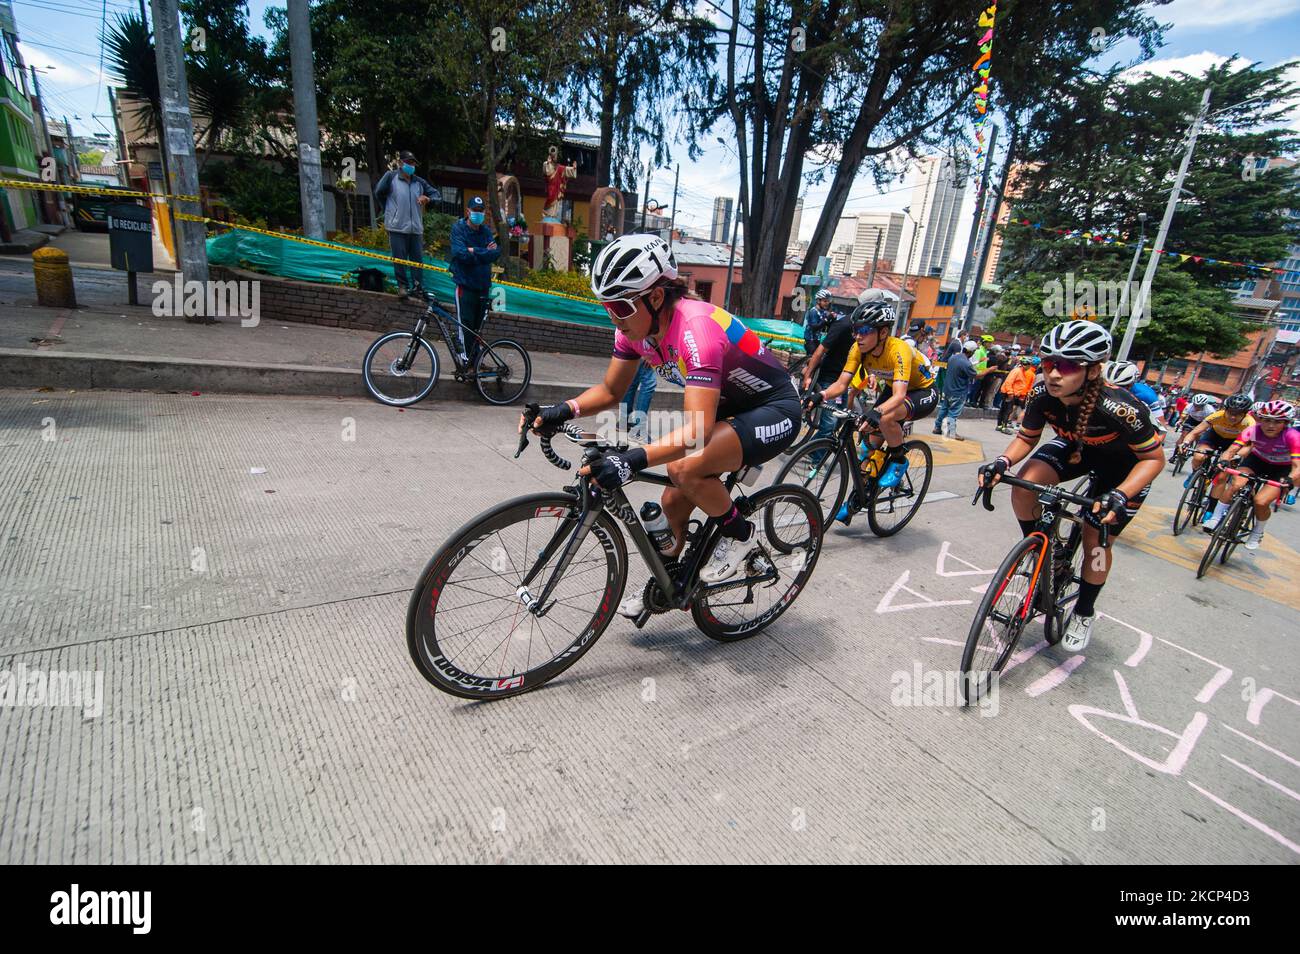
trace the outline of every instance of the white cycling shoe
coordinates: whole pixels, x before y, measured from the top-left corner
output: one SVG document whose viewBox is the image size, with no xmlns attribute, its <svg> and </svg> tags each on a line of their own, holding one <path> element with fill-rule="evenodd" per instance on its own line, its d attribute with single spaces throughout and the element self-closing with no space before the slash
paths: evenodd
<svg viewBox="0 0 1300 954">
<path fill-rule="evenodd" d="M 633 620 L 639 618 L 645 611 L 645 605 L 642 593 L 639 592 L 634 595 L 626 598 L 621 602 L 617 610 L 618 614 Z"/>
<path fill-rule="evenodd" d="M 1081 616 L 1077 614 L 1072 614 L 1066 625 L 1065 632 L 1060 644 L 1065 651 L 1072 653 L 1082 652 L 1088 646 L 1091 636 L 1092 628 L 1095 622 L 1096 616 Z"/>
<path fill-rule="evenodd" d="M 720 537 L 709 562 L 700 572 L 700 580 L 707 584 L 715 584 L 729 580 L 738 575 L 747 558 L 755 548 L 753 531 L 749 540 L 743 541 L 724 536 Z"/>
<path fill-rule="evenodd" d="M 1264 529 L 1257 527 L 1250 532 L 1244 545 L 1246 550 L 1254 551 L 1259 549 L 1264 535 Z"/>
</svg>

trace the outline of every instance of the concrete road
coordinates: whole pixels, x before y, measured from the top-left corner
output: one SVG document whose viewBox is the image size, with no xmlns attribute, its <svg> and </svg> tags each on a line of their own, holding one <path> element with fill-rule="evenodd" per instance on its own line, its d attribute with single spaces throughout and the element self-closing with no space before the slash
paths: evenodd
<svg viewBox="0 0 1300 954">
<path fill-rule="evenodd" d="M 0 391 L 0 668 L 25 695 L 0 696 L 0 862 L 650 861 L 1295 863 L 1300 855 L 1300 654 L 1296 654 L 1297 520 L 1289 511 L 1275 516 L 1265 547 L 1198 582 L 1185 562 L 1199 541 L 1172 541 L 1162 526 L 1180 488 L 1166 475 L 1120 546 L 1094 643 L 1083 657 L 1041 647 L 1035 624 L 1001 687 L 996 711 L 959 710 L 929 691 L 957 661 L 979 592 L 1018 532 L 1004 491 L 993 515 L 969 505 L 974 464 L 1006 443 L 987 422 L 962 422 L 971 442 L 940 442 L 931 499 L 900 537 L 879 540 L 861 522 L 831 535 L 810 586 L 774 628 L 739 644 L 711 643 L 680 613 L 656 617 L 640 632 L 619 617 L 579 664 L 539 692 L 482 705 L 444 696 L 416 674 L 403 641 L 408 593 L 427 558 L 462 521 L 509 496 L 562 486 L 565 478 L 534 451 L 513 461 L 513 411 L 447 403 L 398 412 L 362 400 Z M 74 678 L 86 694 L 73 705 L 48 706 L 37 691 Z"/>
</svg>

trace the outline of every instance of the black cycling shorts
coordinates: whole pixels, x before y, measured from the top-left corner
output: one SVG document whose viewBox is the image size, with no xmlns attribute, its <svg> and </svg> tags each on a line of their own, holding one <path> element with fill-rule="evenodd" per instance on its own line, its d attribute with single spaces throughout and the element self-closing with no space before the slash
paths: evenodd
<svg viewBox="0 0 1300 954">
<path fill-rule="evenodd" d="M 1288 483 L 1291 467 L 1289 463 L 1275 464 L 1264 460 L 1251 452 L 1238 462 L 1240 467 L 1250 469 L 1254 475 L 1279 482 Z"/>
<path fill-rule="evenodd" d="M 1133 460 L 1122 455 L 1089 453 L 1085 447 L 1080 464 L 1068 463 L 1074 449 L 1074 442 L 1056 438 L 1039 447 L 1030 459 L 1043 461 L 1055 470 L 1061 483 L 1069 482 L 1092 472 L 1094 478 L 1086 494 L 1096 498 L 1118 487 L 1128 476 L 1133 466 Z M 1129 500 L 1125 515 L 1118 516 L 1115 523 L 1109 525 L 1109 534 L 1117 536 L 1137 513 L 1151 489 L 1149 484 Z M 1089 512 L 1083 517 L 1090 526 L 1100 527 L 1100 515 Z"/>
<path fill-rule="evenodd" d="M 730 414 L 723 408 L 719 408 L 719 418 L 730 424 L 736 432 L 741 444 L 744 465 L 761 464 L 778 456 L 793 444 L 800 430 L 801 406 L 796 396 L 788 400 L 773 401 L 750 409 Z"/>
<path fill-rule="evenodd" d="M 1207 431 L 1198 438 L 1196 447 L 1198 451 L 1203 447 L 1208 447 L 1218 451 L 1226 450 L 1236 439 L 1223 437 L 1212 429 Z"/>
<path fill-rule="evenodd" d="M 907 420 L 912 421 L 922 419 L 933 413 L 938 403 L 938 391 L 933 387 L 911 390 L 906 393 L 905 403 L 907 410 Z M 873 409 L 878 407 L 892 396 L 892 389 L 887 388 L 880 391 Z"/>
</svg>

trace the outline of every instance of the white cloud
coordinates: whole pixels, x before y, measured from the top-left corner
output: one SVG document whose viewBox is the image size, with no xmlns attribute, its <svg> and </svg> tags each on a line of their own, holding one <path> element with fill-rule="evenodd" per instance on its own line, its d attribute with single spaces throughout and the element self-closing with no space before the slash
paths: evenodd
<svg viewBox="0 0 1300 954">
<path fill-rule="evenodd" d="M 40 44 L 20 41 L 19 48 L 25 63 L 51 71 L 41 76 L 42 85 L 50 84 L 62 88 L 98 83 L 98 73 L 76 65 L 60 57 L 55 53 L 47 52 L 41 48 Z"/>
<path fill-rule="evenodd" d="M 1229 57 L 1206 50 L 1198 53 L 1177 57 L 1147 61 L 1124 72 L 1122 76 L 1126 79 L 1136 79 L 1145 73 L 1165 77 L 1170 76 L 1176 72 L 1181 72 L 1193 76 L 1201 76 L 1209 69 L 1226 62 Z M 1238 62 L 1238 68 L 1245 68 L 1250 61 L 1241 58 Z"/>
<path fill-rule="evenodd" d="M 1150 12 L 1160 23 L 1170 23 L 1176 28 L 1209 28 L 1225 26 L 1240 27 L 1269 22 L 1300 11 L 1300 0 L 1215 0 L 1174 0 L 1173 4 L 1152 8 Z"/>
</svg>

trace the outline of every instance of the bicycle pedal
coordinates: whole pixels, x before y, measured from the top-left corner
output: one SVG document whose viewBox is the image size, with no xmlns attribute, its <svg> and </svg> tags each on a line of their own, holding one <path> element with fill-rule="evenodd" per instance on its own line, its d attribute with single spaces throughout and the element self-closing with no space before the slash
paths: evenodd
<svg viewBox="0 0 1300 954">
<path fill-rule="evenodd" d="M 652 615 L 651 609 L 647 608 L 634 619 L 631 621 L 635 628 L 639 629 L 643 628 L 646 623 Z"/>
</svg>

